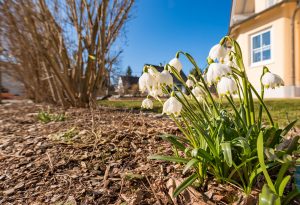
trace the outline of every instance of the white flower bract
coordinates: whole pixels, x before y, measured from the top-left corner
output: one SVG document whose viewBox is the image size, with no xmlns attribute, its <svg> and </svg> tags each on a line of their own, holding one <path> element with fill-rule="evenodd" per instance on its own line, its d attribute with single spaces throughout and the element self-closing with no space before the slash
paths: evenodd
<svg viewBox="0 0 300 205">
<path fill-rule="evenodd" d="M 205 96 L 205 92 L 204 91 L 201 87 L 197 86 L 196 87 L 192 89 L 192 92 L 195 97 L 196 97 L 197 101 L 201 102 Z"/>
<path fill-rule="evenodd" d="M 212 84 L 219 81 L 221 77 L 229 75 L 232 72 L 230 67 L 224 64 L 218 63 L 211 63 L 209 67 L 207 73 L 207 82 L 210 84 Z"/>
<path fill-rule="evenodd" d="M 156 86 L 152 88 L 149 93 L 152 97 L 157 98 L 158 98 L 158 97 L 163 95 L 162 87 L 160 86 Z"/>
<path fill-rule="evenodd" d="M 170 60 L 169 65 L 172 66 L 179 72 L 181 71 L 183 66 L 182 65 L 182 64 L 178 58 L 172 58 L 174 59 Z"/>
<path fill-rule="evenodd" d="M 189 87 L 193 87 L 194 85 L 194 84 L 193 80 L 189 79 L 186 81 L 186 85 Z"/>
<path fill-rule="evenodd" d="M 146 99 L 143 100 L 142 103 L 141 107 L 147 109 L 152 109 L 153 107 L 153 103 L 151 99 L 146 98 Z"/>
<path fill-rule="evenodd" d="M 275 89 L 273 88 L 277 87 L 282 86 L 284 85 L 284 81 L 283 80 L 279 75 L 269 72 L 268 72 L 266 73 L 262 76 L 262 77 L 261 81 L 264 87 L 269 88 Z"/>
<path fill-rule="evenodd" d="M 224 59 L 227 53 L 227 49 L 223 46 L 219 44 L 215 45 L 210 49 L 209 55 L 209 58 L 213 59 L 211 60 L 216 60 L 216 59 L 220 61 L 222 59 Z"/>
<path fill-rule="evenodd" d="M 155 84 L 156 82 L 155 78 L 153 76 L 146 72 L 145 71 L 139 79 L 139 88 L 142 93 L 146 91 L 146 89 L 149 93 L 150 91 Z"/>
<path fill-rule="evenodd" d="M 226 95 L 235 94 L 237 92 L 238 88 L 236 82 L 230 77 L 222 77 L 220 81 L 218 82 L 217 87 L 218 94 L 221 96 Z"/>
<path fill-rule="evenodd" d="M 168 115 L 174 114 L 175 116 L 179 116 L 182 108 L 182 104 L 174 97 L 172 96 L 166 101 L 165 102 L 163 106 L 163 113 L 166 113 Z"/>
<path fill-rule="evenodd" d="M 169 71 L 165 70 L 164 70 L 158 75 L 157 79 L 158 77 L 158 82 L 160 85 L 167 86 L 172 86 L 173 84 L 173 78 Z"/>
</svg>

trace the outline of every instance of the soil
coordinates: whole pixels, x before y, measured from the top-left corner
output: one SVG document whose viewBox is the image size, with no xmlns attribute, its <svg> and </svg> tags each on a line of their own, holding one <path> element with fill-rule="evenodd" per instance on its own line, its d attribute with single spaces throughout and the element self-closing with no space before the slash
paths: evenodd
<svg viewBox="0 0 300 205">
<path fill-rule="evenodd" d="M 119 110 L 100 107 L 96 109 L 71 109 L 65 110 L 61 108 L 42 104 L 34 104 L 29 101 L 19 101 L 0 105 L 0 204 L 226 204 L 233 199 L 238 200 L 242 194 L 235 188 L 211 183 L 208 191 L 202 193 L 191 187 L 176 199 L 172 198 L 173 187 L 181 181 L 183 167 L 181 165 L 159 161 L 147 160 L 148 156 L 159 153 L 172 154 L 172 149 L 168 143 L 162 140 L 159 136 L 165 133 L 176 135 L 180 135 L 178 128 L 171 120 L 158 114 L 153 114 L 127 110 Z M 44 123 L 38 120 L 38 112 L 42 110 L 52 113 L 62 113 L 66 116 L 64 121 Z"/>
</svg>

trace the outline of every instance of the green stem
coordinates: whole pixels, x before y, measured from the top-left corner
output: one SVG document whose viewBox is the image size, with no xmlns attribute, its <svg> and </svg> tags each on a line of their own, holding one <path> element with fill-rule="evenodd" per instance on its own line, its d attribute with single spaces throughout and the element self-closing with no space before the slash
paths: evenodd
<svg viewBox="0 0 300 205">
<path fill-rule="evenodd" d="M 259 95 L 258 93 L 252 84 L 250 82 L 250 86 L 252 90 L 258 99 L 260 103 L 266 112 L 269 120 L 272 126 L 274 126 L 274 122 L 273 121 L 270 113 L 268 109 L 262 99 Z"/>
</svg>

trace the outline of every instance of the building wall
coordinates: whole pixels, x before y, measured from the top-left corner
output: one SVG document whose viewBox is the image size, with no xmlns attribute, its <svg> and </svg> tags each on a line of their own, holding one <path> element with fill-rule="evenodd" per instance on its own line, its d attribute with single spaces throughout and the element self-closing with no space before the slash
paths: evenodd
<svg viewBox="0 0 300 205">
<path fill-rule="evenodd" d="M 231 32 L 231 34 L 239 43 L 243 52 L 243 60 L 250 80 L 259 91 L 260 89 L 260 78 L 263 66 L 265 65 L 273 72 L 281 76 L 284 80 L 286 86 L 280 88 L 275 90 L 266 90 L 266 97 L 291 97 L 295 96 L 295 86 L 292 86 L 292 61 L 291 18 L 296 6 L 296 2 L 288 2 L 290 3 L 285 3 L 251 19 L 234 28 Z M 251 63 L 251 36 L 266 29 L 271 29 L 271 59 L 269 63 L 253 66 Z M 296 44 L 297 56 L 296 67 L 297 85 L 300 86 L 300 77 L 299 46 L 300 42 L 299 21 L 299 15 L 297 15 Z M 259 12 L 266 4 L 266 2 L 261 0 L 256 0 L 256 8 Z"/>
</svg>

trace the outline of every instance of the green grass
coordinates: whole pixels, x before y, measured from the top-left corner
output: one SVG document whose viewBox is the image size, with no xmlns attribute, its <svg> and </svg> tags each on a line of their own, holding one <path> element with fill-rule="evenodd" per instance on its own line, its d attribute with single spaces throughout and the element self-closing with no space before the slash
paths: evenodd
<svg viewBox="0 0 300 205">
<path fill-rule="evenodd" d="M 300 99 L 267 99 L 266 104 L 272 115 L 274 122 L 278 122 L 280 126 L 284 126 L 288 124 L 288 122 L 290 122 L 296 119 L 300 119 Z M 136 110 L 140 110 L 140 109 L 144 111 L 144 109 L 141 109 L 141 101 L 143 100 L 121 100 L 113 101 L 103 100 L 98 102 L 99 104 L 100 105 L 109 107 L 124 108 L 132 109 Z M 152 112 L 154 112 L 158 113 L 162 112 L 162 108 L 161 104 L 157 101 L 154 101 L 154 106 Z M 257 110 L 259 106 L 258 102 L 255 102 L 255 107 Z M 267 116 L 264 112 L 263 115 L 264 120 L 267 120 Z M 299 122 L 295 125 L 300 128 L 300 122 Z"/>
</svg>

